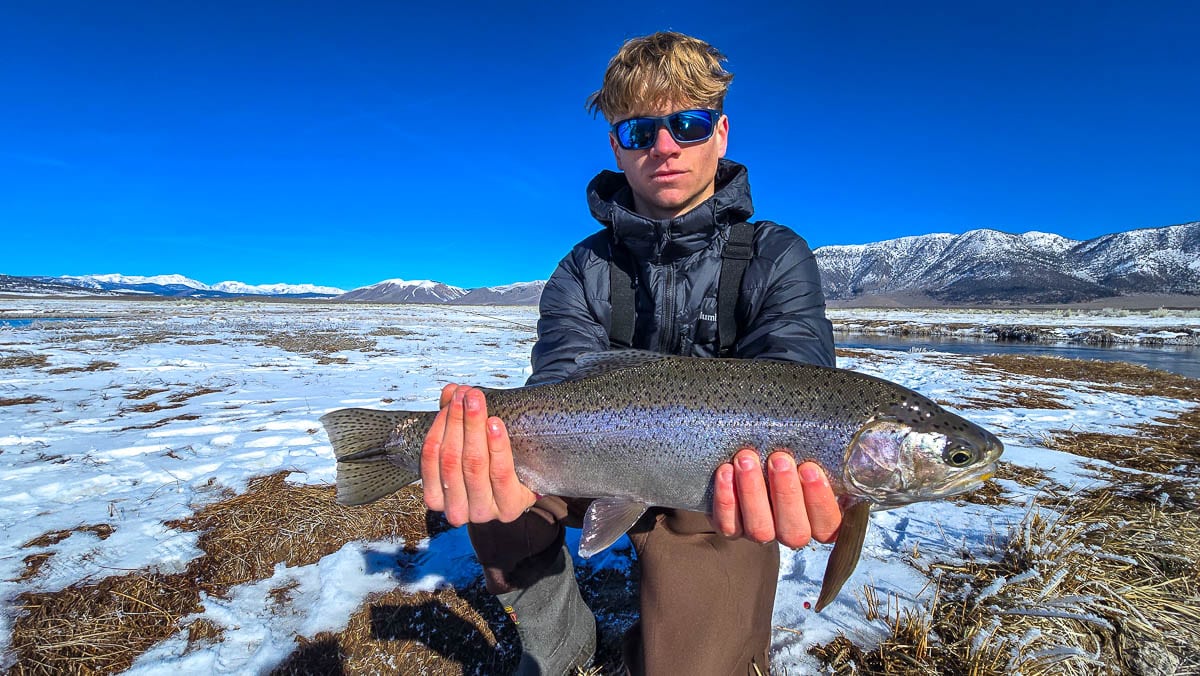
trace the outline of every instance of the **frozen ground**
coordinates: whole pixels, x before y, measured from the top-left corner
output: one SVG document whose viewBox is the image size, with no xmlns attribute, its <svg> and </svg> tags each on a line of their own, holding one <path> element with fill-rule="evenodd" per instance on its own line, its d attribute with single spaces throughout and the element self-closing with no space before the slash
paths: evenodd
<svg viewBox="0 0 1200 676">
<path fill-rule="evenodd" d="M 249 478 L 291 469 L 291 482 L 332 483 L 334 459 L 317 419 L 327 411 L 348 406 L 433 409 L 441 385 L 455 381 L 495 387 L 518 387 L 526 376 L 537 310 L 530 308 L 326 305 L 257 303 L 0 300 L 0 316 L 101 316 L 98 320 L 50 322 L 0 329 L 0 479 L 0 651 L 10 646 L 15 596 L 24 591 L 51 591 L 135 569 L 181 570 L 199 553 L 195 534 L 173 530 L 164 523 L 186 517 L 214 498 L 214 486 L 243 491 Z M 462 531 L 449 531 L 425 543 L 419 570 L 398 581 L 390 568 L 364 565 L 364 560 L 398 551 L 399 542 L 352 543 L 310 567 L 278 568 L 271 579 L 236 587 L 226 599 L 205 599 L 205 615 L 226 629 L 223 641 L 186 653 L 183 635 L 163 642 L 135 663 L 134 674 L 253 673 L 271 669 L 295 649 L 295 638 L 341 628 L 369 595 L 402 584 L 418 589 L 465 584 L 478 574 Z M 815 544 L 796 552 L 785 549 L 775 616 L 775 663 L 794 673 L 812 666 L 806 648 L 844 634 L 865 645 L 878 637 L 882 625 L 863 618 L 863 584 L 902 605 L 927 603 L 932 592 L 909 558 L 917 548 L 924 563 L 967 549 L 985 551 L 988 539 L 1022 518 L 1024 508 L 936 502 L 875 514 L 858 570 L 840 597 L 819 616 L 804 606 L 816 598 L 829 548 Z M 964 413 L 1002 437 L 1008 462 L 1041 469 L 1062 485 L 1085 485 L 1099 480 L 1074 456 L 1045 449 L 1040 442 L 1053 430 L 1113 432 L 1191 407 L 1181 400 L 1111 393 L 1067 382 L 1049 383 L 991 371 L 959 368 L 970 360 L 929 353 L 859 351 L 838 365 L 885 377 L 952 404 L 1016 386 L 1053 393 L 1068 404 L 1066 409 L 976 408 Z M 106 540 L 84 531 L 45 547 L 21 547 L 44 533 L 103 522 L 114 529 Z M 21 583 L 24 557 L 41 551 L 54 553 L 38 575 Z M 269 597 L 270 589 L 295 584 L 286 614 Z M 1003 488 L 1023 498 L 1032 490 L 1007 481 Z M 624 565 L 618 553 L 586 565 Z M 1151 329 L 1154 323 L 1129 321 L 1129 326 Z"/>
</svg>

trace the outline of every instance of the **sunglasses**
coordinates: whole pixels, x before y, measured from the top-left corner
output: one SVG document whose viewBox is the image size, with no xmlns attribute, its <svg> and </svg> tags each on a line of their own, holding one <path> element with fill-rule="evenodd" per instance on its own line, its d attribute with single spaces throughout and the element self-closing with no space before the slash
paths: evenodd
<svg viewBox="0 0 1200 676">
<path fill-rule="evenodd" d="M 714 109 L 689 109 L 658 117 L 651 116 L 630 118 L 612 125 L 611 130 L 621 147 L 628 150 L 638 150 L 650 148 L 655 144 L 658 128 L 664 125 L 676 143 L 694 143 L 706 140 L 711 137 L 722 112 Z"/>
</svg>

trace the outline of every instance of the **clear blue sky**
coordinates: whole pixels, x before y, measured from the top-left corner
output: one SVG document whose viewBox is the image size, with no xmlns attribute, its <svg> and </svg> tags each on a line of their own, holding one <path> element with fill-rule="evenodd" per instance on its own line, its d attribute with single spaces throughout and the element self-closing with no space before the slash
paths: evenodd
<svg viewBox="0 0 1200 676">
<path fill-rule="evenodd" d="M 601 169 L 614 168 L 604 122 L 585 113 L 584 98 L 598 87 L 609 56 L 628 38 L 667 28 L 697 35 L 725 51 L 735 78 L 726 108 L 731 122 L 730 158 L 749 165 L 758 217 L 787 224 L 818 246 L 987 227 L 1014 232 L 1041 230 L 1079 238 L 1200 219 L 1200 55 L 1195 42 L 1200 2 L 792 2 L 588 3 L 569 8 L 522 2 L 162 2 L 9 0 L 0 13 L 0 274 L 181 273 L 205 282 L 312 283 L 352 288 L 388 278 L 429 279 L 469 287 L 545 278 L 571 245 L 596 229 L 584 202 L 584 185 Z"/>
</svg>

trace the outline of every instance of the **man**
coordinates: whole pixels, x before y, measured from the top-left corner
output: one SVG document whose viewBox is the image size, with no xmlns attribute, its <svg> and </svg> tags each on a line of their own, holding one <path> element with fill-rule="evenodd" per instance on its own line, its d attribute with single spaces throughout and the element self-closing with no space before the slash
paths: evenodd
<svg viewBox="0 0 1200 676">
<path fill-rule="evenodd" d="M 611 265 L 626 266 L 635 286 L 633 348 L 704 357 L 719 356 L 718 290 L 723 254 L 734 226 L 753 215 L 745 167 L 724 159 L 730 123 L 720 110 L 732 76 L 722 68 L 723 55 L 701 40 L 667 31 L 627 42 L 610 62 L 601 88 L 588 103 L 612 124 L 609 139 L 620 173 L 604 171 L 587 188 L 591 211 L 605 228 L 574 247 L 553 273 L 542 296 L 530 386 L 567 377 L 581 354 L 610 349 L 615 318 L 623 309 L 613 296 Z M 834 540 L 842 516 L 826 477 L 814 463 L 796 464 L 789 452 L 769 456 L 765 476 L 755 449 L 743 449 L 715 472 L 713 516 L 663 509 L 651 510 L 630 532 L 641 568 L 640 621 L 625 639 L 625 665 L 635 674 L 766 674 L 779 556 L 775 541 L 791 547 Z M 585 503 L 535 494 L 518 481 L 503 420 L 488 417 L 484 397 L 478 389 L 450 384 L 442 392 L 441 409 L 422 450 L 422 474 L 426 504 L 454 525 L 467 524 L 488 585 L 517 623 L 524 653 L 517 673 L 563 674 L 591 658 L 595 644 L 595 619 L 581 599 L 563 543 L 564 524 L 577 525 Z M 753 226 L 753 254 L 745 267 L 736 304 L 737 336 L 732 356 L 834 364 L 833 343 L 815 260 L 805 241 L 787 228 L 761 220 Z"/>
</svg>

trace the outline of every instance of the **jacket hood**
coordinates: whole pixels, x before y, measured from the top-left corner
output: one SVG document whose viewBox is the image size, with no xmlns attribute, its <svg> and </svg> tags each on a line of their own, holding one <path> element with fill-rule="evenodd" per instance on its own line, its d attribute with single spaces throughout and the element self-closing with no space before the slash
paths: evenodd
<svg viewBox="0 0 1200 676">
<path fill-rule="evenodd" d="M 685 257 L 708 246 L 712 239 L 735 223 L 749 220 L 753 213 L 747 170 L 743 165 L 723 158 L 718 161 L 714 194 L 689 212 L 672 219 L 650 219 L 633 211 L 633 195 L 624 173 L 604 170 L 588 184 L 587 197 L 593 217 L 612 231 L 616 242 L 630 250 L 634 255 L 660 264 Z"/>
</svg>

